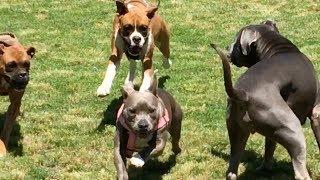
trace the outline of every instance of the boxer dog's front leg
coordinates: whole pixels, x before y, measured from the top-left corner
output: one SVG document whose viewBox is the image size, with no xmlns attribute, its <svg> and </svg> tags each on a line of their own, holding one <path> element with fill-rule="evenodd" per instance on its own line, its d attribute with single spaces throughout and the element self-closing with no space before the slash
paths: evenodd
<svg viewBox="0 0 320 180">
<path fill-rule="evenodd" d="M 21 100 L 24 93 L 23 91 L 19 92 L 15 91 L 10 91 L 9 94 L 10 104 L 7 111 L 6 116 L 6 117 L 3 129 L 1 133 L 1 139 L 6 147 L 8 147 L 10 137 L 13 127 L 13 126 L 16 121 L 16 119 L 20 112 Z M 6 153 L 6 148 L 0 148 L 2 152 L 0 152 L 0 156 L 5 155 Z M 2 146 L 4 145 L 1 142 Z"/>
<path fill-rule="evenodd" d="M 111 43 L 111 56 L 110 54 L 108 65 L 103 82 L 101 84 L 98 88 L 97 91 L 97 95 L 101 97 L 103 97 L 109 94 L 110 94 L 112 85 L 112 83 L 116 74 L 116 72 L 119 67 L 123 52 L 120 49 L 116 47 L 116 44 L 119 44 L 121 47 L 121 42 L 119 39 L 118 30 L 119 32 L 119 17 L 117 16 L 115 16 L 114 23 L 114 28 L 113 26 L 114 33 L 112 34 Z"/>
</svg>

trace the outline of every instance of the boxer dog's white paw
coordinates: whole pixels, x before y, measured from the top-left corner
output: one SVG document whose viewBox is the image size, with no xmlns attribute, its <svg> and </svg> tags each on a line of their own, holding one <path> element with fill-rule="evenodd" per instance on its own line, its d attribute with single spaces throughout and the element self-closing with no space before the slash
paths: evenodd
<svg viewBox="0 0 320 180">
<path fill-rule="evenodd" d="M 168 69 L 169 68 L 172 66 L 172 63 L 170 59 L 164 59 L 162 64 L 164 68 Z"/>
<path fill-rule="evenodd" d="M 131 157 L 133 158 L 130 158 L 130 163 L 136 167 L 138 168 L 142 167 L 145 163 L 141 156 L 138 154 L 136 154 Z"/>
<path fill-rule="evenodd" d="M 105 87 L 107 86 L 101 85 L 100 85 L 97 90 L 97 92 L 96 92 L 99 97 L 104 97 L 110 94 L 110 88 Z"/>
<path fill-rule="evenodd" d="M 231 172 L 227 175 L 227 180 L 236 180 L 237 179 L 237 175 Z"/>
</svg>

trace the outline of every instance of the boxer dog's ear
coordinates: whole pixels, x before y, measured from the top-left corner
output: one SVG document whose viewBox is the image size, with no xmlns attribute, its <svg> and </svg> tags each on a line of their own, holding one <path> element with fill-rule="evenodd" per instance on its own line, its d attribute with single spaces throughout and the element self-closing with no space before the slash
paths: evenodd
<svg viewBox="0 0 320 180">
<path fill-rule="evenodd" d="M 261 36 L 257 31 L 247 28 L 246 28 L 242 31 L 241 35 L 240 40 L 241 49 L 244 56 L 248 55 L 251 51 L 251 45 L 257 41 Z"/>
<path fill-rule="evenodd" d="M 125 84 L 122 89 L 122 95 L 124 100 L 127 99 L 128 96 L 135 91 L 133 86 L 129 84 Z"/>
<path fill-rule="evenodd" d="M 36 50 L 34 47 L 33 47 L 28 47 L 27 49 L 27 53 L 32 59 L 35 54 Z"/>
<path fill-rule="evenodd" d="M 125 2 L 123 2 L 116 0 L 117 13 L 120 15 L 124 15 L 129 12 L 128 9 L 124 3 Z"/>
<path fill-rule="evenodd" d="M 150 20 L 151 19 L 153 18 L 155 14 L 158 9 L 158 7 L 151 7 L 149 8 L 148 8 L 147 12 L 147 16 Z"/>
<path fill-rule="evenodd" d="M 263 22 L 260 24 L 264 24 L 270 26 L 271 30 L 274 31 L 279 32 L 278 28 L 277 27 L 275 22 L 271 20 L 267 20 Z"/>
</svg>

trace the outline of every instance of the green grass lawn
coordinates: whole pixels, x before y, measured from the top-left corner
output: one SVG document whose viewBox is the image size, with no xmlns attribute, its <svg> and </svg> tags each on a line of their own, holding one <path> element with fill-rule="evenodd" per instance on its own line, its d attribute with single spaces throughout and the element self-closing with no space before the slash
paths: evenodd
<svg viewBox="0 0 320 180">
<path fill-rule="evenodd" d="M 37 50 L 36 57 L 32 60 L 31 79 L 23 99 L 22 111 L 11 140 L 10 154 L 0 160 L 0 179 L 115 179 L 115 168 L 113 164 L 113 136 L 115 129 L 112 115 L 121 94 L 120 90 L 128 69 L 128 61 L 124 58 L 114 83 L 111 95 L 105 98 L 96 97 L 95 92 L 103 77 L 109 55 L 112 21 L 115 10 L 114 2 L 109 0 L 92 1 L 88 0 L 0 0 L 0 32 L 8 31 L 15 33 L 23 44 L 35 46 Z M 163 156 L 156 160 L 150 161 L 143 170 L 135 175 L 150 179 L 223 179 L 228 164 L 229 144 L 225 122 L 226 95 L 224 90 L 221 63 L 214 51 L 209 47 L 209 43 L 214 42 L 224 47 L 232 42 L 235 34 L 242 26 L 252 23 L 258 23 L 268 18 L 276 20 L 281 33 L 294 42 L 311 60 L 320 74 L 320 4 L 318 0 L 298 1 L 300 0 L 276 1 L 257 0 L 240 2 L 228 0 L 217 1 L 207 0 L 163 0 L 159 12 L 166 20 L 171 30 L 171 47 L 173 66 L 170 70 L 162 69 L 159 50 L 155 55 L 155 66 L 159 71 L 159 77 L 170 76 L 164 84 L 165 88 L 174 95 L 183 108 L 185 115 L 183 122 L 181 144 L 183 151 L 176 159 L 172 159 L 169 143 Z M 254 171 L 262 161 L 264 138 L 255 133 L 248 141 L 246 153 L 239 168 L 240 176 L 244 179 L 262 178 L 293 179 L 293 171 L 288 154 L 282 147 L 278 146 L 275 155 L 276 162 L 273 172 L 265 174 Z M 308 165 L 315 178 L 320 176 L 320 154 L 308 122 L 304 129 L 307 142 L 307 157 Z M 8 102 L 8 97 L 1 97 L 0 116 L 3 122 Z M 233 67 L 234 80 L 246 70 Z"/>
</svg>

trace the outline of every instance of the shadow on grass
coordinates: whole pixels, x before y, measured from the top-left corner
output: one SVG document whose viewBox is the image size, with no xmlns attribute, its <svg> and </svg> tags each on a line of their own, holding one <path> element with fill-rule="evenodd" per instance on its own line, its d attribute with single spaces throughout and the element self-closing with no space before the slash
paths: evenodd
<svg viewBox="0 0 320 180">
<path fill-rule="evenodd" d="M 14 156 L 23 156 L 23 146 L 21 141 L 23 138 L 23 137 L 20 131 L 20 126 L 18 120 L 14 125 L 11 134 L 10 138 L 9 143 L 8 151 Z M 0 114 L 0 131 L 2 131 L 2 127 L 3 128 L 6 116 L 6 114 L 4 113 L 2 114 Z M 22 115 L 23 117 L 23 114 Z"/>
<path fill-rule="evenodd" d="M 110 103 L 107 108 L 104 112 L 104 116 L 96 130 L 100 132 L 104 130 L 106 126 L 115 126 L 117 112 L 121 105 L 123 101 L 123 99 L 121 95 L 120 97 L 113 99 Z M 158 80 L 158 87 L 162 89 L 166 88 L 165 87 L 165 83 L 169 78 L 170 80 L 170 76 L 161 76 Z M 137 86 L 133 87 L 137 90 L 140 88 Z"/>
<path fill-rule="evenodd" d="M 115 126 L 117 112 L 120 107 L 121 106 L 123 101 L 123 97 L 121 95 L 120 97 L 113 99 L 104 112 L 104 116 L 101 122 L 97 128 L 97 131 L 101 131 L 100 132 L 104 130 L 106 126 L 111 125 L 111 126 Z"/>
<path fill-rule="evenodd" d="M 270 171 L 260 171 L 256 170 L 261 164 L 263 160 L 262 156 L 251 150 L 247 151 L 245 151 L 241 161 L 245 167 L 245 171 L 238 175 L 238 179 L 242 180 L 251 179 L 262 179 L 260 180 L 275 179 L 285 180 L 288 179 L 294 179 L 294 172 L 291 163 L 284 161 L 274 161 L 273 165 L 273 169 Z M 229 162 L 229 154 L 226 154 L 221 151 L 223 150 L 219 150 L 212 148 L 211 150 L 211 154 L 215 156 L 219 157 L 223 159 L 227 162 Z"/>
<path fill-rule="evenodd" d="M 175 166 L 176 162 L 176 155 L 172 154 L 171 154 L 166 162 L 159 162 L 158 159 L 150 159 L 145 165 L 142 169 L 138 169 L 130 166 L 128 170 L 129 178 L 129 179 L 138 180 L 150 180 L 148 179 L 157 180 L 161 180 L 163 175 L 169 173 L 172 167 Z"/>
</svg>

